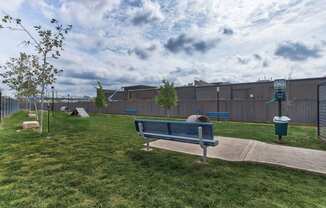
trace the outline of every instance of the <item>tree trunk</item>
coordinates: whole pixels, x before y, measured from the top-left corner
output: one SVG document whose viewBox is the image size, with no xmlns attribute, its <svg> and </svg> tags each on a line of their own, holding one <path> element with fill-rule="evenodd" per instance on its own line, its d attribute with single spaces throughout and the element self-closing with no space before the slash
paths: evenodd
<svg viewBox="0 0 326 208">
<path fill-rule="evenodd" d="M 41 111 L 40 120 L 40 133 L 43 133 L 43 126 L 44 110 L 44 96 L 45 86 L 46 85 L 42 84 L 41 97 L 41 104 L 40 111 L 41 109 L 40 113 Z"/>
<path fill-rule="evenodd" d="M 28 106 L 28 111 L 31 112 L 32 110 L 32 99 L 29 95 L 27 98 Z"/>
<path fill-rule="evenodd" d="M 34 107 L 35 108 L 36 120 L 39 121 L 39 118 L 37 105 L 35 101 L 35 99 L 33 99 Z"/>
<path fill-rule="evenodd" d="M 45 84 L 44 75 L 47 64 L 46 60 L 47 54 L 47 52 L 43 52 L 43 70 L 41 75 L 43 75 L 41 79 L 42 79 L 41 82 L 42 83 L 41 86 L 41 104 L 40 111 L 41 109 L 40 124 L 40 133 L 43 133 L 43 128 L 44 112 L 44 100 Z"/>
<path fill-rule="evenodd" d="M 29 113 L 30 110 L 29 109 L 29 105 L 28 101 L 29 103 L 28 97 L 25 97 L 26 101 L 25 103 L 26 109 Z"/>
</svg>

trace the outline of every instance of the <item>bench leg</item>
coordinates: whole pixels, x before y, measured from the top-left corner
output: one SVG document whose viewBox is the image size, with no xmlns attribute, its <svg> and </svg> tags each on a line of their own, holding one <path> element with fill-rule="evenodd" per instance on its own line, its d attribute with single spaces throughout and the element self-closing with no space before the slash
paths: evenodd
<svg viewBox="0 0 326 208">
<path fill-rule="evenodd" d="M 149 146 L 149 139 L 144 136 L 143 128 L 143 124 L 142 123 L 138 123 L 140 137 L 141 135 L 144 139 L 146 143 L 146 147 L 145 150 L 147 151 L 151 151 L 151 150 Z"/>
<path fill-rule="evenodd" d="M 202 162 L 203 161 L 205 164 L 207 161 L 207 147 L 208 146 L 204 145 L 203 138 L 203 133 L 202 128 L 200 125 L 198 128 L 198 137 L 200 142 L 200 146 L 203 150 Z"/>
<path fill-rule="evenodd" d="M 203 151 L 202 161 L 206 163 L 207 161 L 207 146 L 203 145 L 202 147 Z"/>
<path fill-rule="evenodd" d="M 150 140 L 146 139 L 146 151 L 150 151 L 149 142 L 149 141 Z"/>
</svg>

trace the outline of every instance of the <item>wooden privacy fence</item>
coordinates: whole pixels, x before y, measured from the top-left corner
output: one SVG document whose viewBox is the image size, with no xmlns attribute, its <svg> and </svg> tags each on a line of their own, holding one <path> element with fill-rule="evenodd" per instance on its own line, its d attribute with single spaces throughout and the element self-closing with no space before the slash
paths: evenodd
<svg viewBox="0 0 326 208">
<path fill-rule="evenodd" d="M 269 103 L 268 100 L 229 100 L 227 101 L 220 101 L 220 111 L 230 112 L 231 120 L 236 121 L 259 122 L 272 122 L 273 118 L 277 113 L 277 103 Z M 291 122 L 297 123 L 301 123 L 316 124 L 317 118 L 317 102 L 312 100 L 295 100 L 297 101 L 285 102 L 283 103 L 282 108 L 283 114 L 291 118 Z"/>
<path fill-rule="evenodd" d="M 170 115 L 178 117 L 186 117 L 193 114 L 205 114 L 213 111 L 226 112 L 230 112 L 230 119 L 233 121 L 260 122 L 272 122 L 273 118 L 277 112 L 277 105 L 274 103 L 268 103 L 270 100 L 220 100 L 218 101 L 214 100 L 198 101 L 191 100 L 187 101 L 179 101 L 177 106 L 170 110 Z M 116 114 L 126 114 L 126 109 L 131 108 L 137 110 L 137 115 L 158 116 L 164 116 L 168 114 L 164 109 L 160 107 L 152 100 L 134 100 L 132 101 L 118 101 L 109 103 L 107 108 L 96 110 L 95 102 L 73 102 L 69 103 L 69 108 L 72 109 L 76 107 L 83 107 L 86 111 L 91 113 L 96 112 Z M 304 100 L 294 100 L 283 103 L 283 113 L 291 118 L 291 122 L 296 123 L 317 124 L 317 101 L 306 99 Z M 55 103 L 55 109 L 60 111 L 60 107 L 64 106 L 68 107 L 68 103 L 64 102 L 59 103 Z"/>
</svg>

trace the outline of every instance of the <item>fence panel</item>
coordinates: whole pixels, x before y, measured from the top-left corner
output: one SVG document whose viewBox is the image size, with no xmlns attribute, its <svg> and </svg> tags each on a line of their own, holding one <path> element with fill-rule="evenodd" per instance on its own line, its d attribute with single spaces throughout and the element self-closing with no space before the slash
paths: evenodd
<svg viewBox="0 0 326 208">
<path fill-rule="evenodd" d="M 318 90 L 318 134 L 321 139 L 326 140 L 326 83 L 324 84 L 319 85 Z"/>
<path fill-rule="evenodd" d="M 189 100 L 183 100 L 178 102 L 178 105 L 170 110 L 170 116 L 185 117 L 194 114 L 205 114 L 211 111 L 229 112 L 232 121 L 259 122 L 272 122 L 273 117 L 277 114 L 277 103 L 269 103 L 269 100 L 207 100 L 203 101 Z M 125 110 L 128 108 L 135 108 L 138 115 L 157 116 L 164 116 L 168 114 L 164 109 L 157 105 L 154 100 L 131 100 L 127 101 L 118 101 L 109 103 L 108 107 L 100 110 L 99 112 L 115 114 L 126 114 Z M 290 102 L 283 102 L 283 110 L 284 114 L 290 117 L 292 122 L 297 123 L 301 123 L 316 124 L 317 106 L 317 101 L 306 99 L 308 100 L 294 100 Z M 76 107 L 84 107 L 86 111 L 91 113 L 97 111 L 94 102 L 73 102 L 69 103 L 70 110 Z M 67 102 L 61 102 L 59 103 L 55 103 L 55 109 L 59 110 L 61 106 L 68 106 Z"/>
<path fill-rule="evenodd" d="M 1 104 L 0 105 L 0 114 L 1 120 L 6 117 L 20 110 L 19 103 L 17 100 L 6 96 L 1 96 L 0 94 L 1 99 L 0 100 Z"/>
</svg>

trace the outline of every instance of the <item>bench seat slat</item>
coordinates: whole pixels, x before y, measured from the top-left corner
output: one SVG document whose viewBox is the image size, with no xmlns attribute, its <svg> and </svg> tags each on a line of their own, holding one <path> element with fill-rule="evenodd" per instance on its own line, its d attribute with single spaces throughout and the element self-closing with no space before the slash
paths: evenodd
<svg viewBox="0 0 326 208">
<path fill-rule="evenodd" d="M 213 125 L 210 123 L 206 123 L 174 121 L 162 121 L 152 120 L 154 121 L 148 120 L 136 120 L 135 122 L 136 130 L 139 131 L 138 127 L 138 123 L 141 123 L 143 126 L 143 132 L 145 133 L 149 133 L 165 135 L 170 135 L 177 136 L 194 138 L 198 138 L 198 126 L 202 127 L 203 135 L 203 139 L 212 140 L 213 140 L 214 136 L 213 135 Z"/>
<path fill-rule="evenodd" d="M 193 138 L 180 136 L 166 135 L 162 134 L 148 133 L 144 133 L 144 136 L 148 138 L 159 139 L 171 140 L 176 141 L 183 142 L 187 143 L 200 144 L 200 140 L 197 138 Z M 218 144 L 218 140 L 214 139 L 215 140 L 211 140 L 203 139 L 203 141 L 204 145 L 209 146 L 215 146 Z"/>
</svg>

